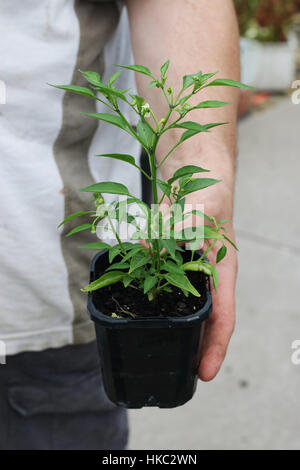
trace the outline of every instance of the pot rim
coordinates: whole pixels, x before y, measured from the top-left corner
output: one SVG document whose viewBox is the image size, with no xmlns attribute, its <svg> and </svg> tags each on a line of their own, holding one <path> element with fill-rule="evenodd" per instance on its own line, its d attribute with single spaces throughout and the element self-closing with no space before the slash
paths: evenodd
<svg viewBox="0 0 300 470">
<path fill-rule="evenodd" d="M 201 323 L 209 318 L 212 311 L 212 296 L 210 282 L 208 282 L 208 287 L 206 293 L 207 298 L 203 307 L 198 311 L 189 315 L 181 317 L 175 317 L 169 316 L 161 318 L 153 317 L 147 317 L 132 319 L 134 318 L 116 318 L 110 317 L 104 314 L 94 306 L 93 299 L 93 292 L 88 293 L 88 300 L 87 307 L 92 320 L 107 327 L 126 328 L 135 328 L 150 327 L 154 328 L 158 327 L 162 328 L 181 327 L 186 327 L 193 326 L 197 323 Z M 92 259 L 90 265 L 91 280 L 93 280 L 93 274 L 95 270 L 95 265 L 99 258 L 107 253 L 108 250 L 102 250 L 95 255 Z"/>
</svg>

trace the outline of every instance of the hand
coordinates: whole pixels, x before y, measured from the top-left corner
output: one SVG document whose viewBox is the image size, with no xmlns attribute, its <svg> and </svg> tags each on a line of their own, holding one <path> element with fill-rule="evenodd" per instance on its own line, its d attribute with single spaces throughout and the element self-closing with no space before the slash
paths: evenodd
<svg viewBox="0 0 300 470">
<path fill-rule="evenodd" d="M 217 266 L 219 274 L 219 283 L 217 292 L 212 288 L 213 311 L 210 317 L 205 324 L 205 331 L 203 342 L 202 356 L 198 372 L 199 378 L 204 381 L 210 381 L 216 376 L 224 360 L 229 342 L 234 329 L 235 321 L 235 288 L 237 276 L 237 257 L 236 250 L 227 242 L 227 255 Z M 204 210 L 207 215 L 216 217 L 216 220 L 225 219 L 229 220 L 232 219 L 232 190 L 224 187 L 221 183 L 198 193 L 198 197 L 193 195 L 192 199 L 187 200 L 188 203 L 200 203 L 204 204 Z M 216 261 L 216 255 L 220 246 L 218 242 L 207 256 L 213 265 Z M 231 222 L 224 225 L 227 231 L 226 235 L 235 243 L 235 240 L 233 227 Z"/>
<path fill-rule="evenodd" d="M 228 251 L 226 256 L 217 266 L 219 274 L 219 283 L 217 293 L 213 288 L 212 293 L 213 311 L 205 326 L 205 330 L 202 357 L 198 371 L 199 378 L 204 381 L 210 381 L 216 376 L 224 360 L 229 342 L 234 329 L 235 321 L 235 289 L 237 274 L 237 257 L 236 252 L 233 247 L 227 245 Z M 208 256 L 211 262 L 215 262 L 216 253 L 218 249 L 216 245 Z M 234 241 L 234 234 L 232 226 L 227 228 L 229 238 Z"/>
</svg>

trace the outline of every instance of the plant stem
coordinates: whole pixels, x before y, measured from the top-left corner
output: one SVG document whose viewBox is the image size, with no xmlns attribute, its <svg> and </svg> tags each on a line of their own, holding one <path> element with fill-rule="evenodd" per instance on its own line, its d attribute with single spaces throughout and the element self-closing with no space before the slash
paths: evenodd
<svg viewBox="0 0 300 470">
<path fill-rule="evenodd" d="M 96 99 L 98 99 L 96 100 L 102 103 L 106 106 L 113 111 L 115 111 L 115 108 L 114 108 L 104 101 L 97 97 Z"/>
<path fill-rule="evenodd" d="M 143 173 L 146 178 L 150 181 L 153 179 L 142 169 L 142 168 L 137 165 L 135 165 L 136 168 Z"/>
<path fill-rule="evenodd" d="M 150 154 L 150 164 L 151 170 L 152 184 L 153 202 L 156 206 L 158 204 L 158 200 L 157 179 L 157 168 L 156 163 L 155 150 L 157 143 L 158 139 L 156 138 L 152 151 Z M 159 244 L 157 238 L 156 238 L 152 240 L 153 247 L 154 263 L 156 264 L 156 268 L 159 273 L 160 271 L 160 255 Z"/>
<path fill-rule="evenodd" d="M 170 107 L 170 103 L 171 104 L 167 94 L 163 86 L 162 90 L 166 99 L 167 102 Z"/>
<path fill-rule="evenodd" d="M 135 106 L 133 106 L 127 99 L 126 102 L 131 108 L 139 117 L 140 119 L 141 115 L 136 109 Z M 153 132 L 155 132 L 151 125 L 150 125 L 144 117 L 144 120 L 149 129 Z M 157 123 L 156 119 L 153 112 L 150 109 L 150 112 L 152 115 L 156 123 Z"/>
<path fill-rule="evenodd" d="M 127 253 L 121 240 L 117 232 L 114 227 L 110 216 L 108 211 L 107 216 L 111 229 L 115 236 L 121 249 L 125 256 Z"/>
<path fill-rule="evenodd" d="M 217 241 L 218 240 L 213 240 L 215 241 L 211 244 L 213 245 L 210 245 L 207 243 L 208 246 L 206 250 L 202 255 L 199 260 L 200 261 L 212 250 Z"/>
<path fill-rule="evenodd" d="M 154 204 L 159 205 L 158 197 L 157 182 L 157 169 L 161 166 L 156 164 L 156 159 L 155 152 L 158 141 L 161 136 L 168 121 L 173 110 L 173 107 L 170 107 L 170 103 L 167 95 L 163 87 L 162 90 L 169 106 L 169 109 L 164 122 L 158 134 L 156 134 L 151 151 L 149 152 L 149 156 L 151 172 L 152 184 L 153 200 Z M 153 242 L 153 248 L 154 260 L 156 260 L 156 267 L 159 274 L 160 271 L 160 256 L 159 243 L 156 238 Z"/>
<path fill-rule="evenodd" d="M 143 143 L 142 141 L 138 135 L 134 130 L 133 128 L 127 120 L 123 114 L 118 107 L 117 109 L 116 107 L 116 112 L 121 116 L 126 123 L 130 132 L 126 131 L 127 132 L 135 137 L 139 142 L 143 147 Z"/>
<path fill-rule="evenodd" d="M 180 142 L 176 142 L 178 143 L 174 145 L 171 149 L 161 161 L 158 166 L 158 168 L 160 168 L 169 156 L 182 142 L 178 141 Z"/>
<path fill-rule="evenodd" d="M 170 284 L 171 283 L 167 282 L 166 283 L 160 286 L 157 290 L 162 290 L 162 289 Z"/>
<path fill-rule="evenodd" d="M 150 113 L 153 118 L 154 121 L 156 125 L 156 131 L 157 133 L 159 129 L 159 125 L 155 116 L 152 110 L 153 109 L 150 109 Z M 152 126 L 150 126 L 152 130 L 153 130 Z M 145 120 L 147 123 L 146 119 Z"/>
<path fill-rule="evenodd" d="M 164 133 L 168 131 L 170 129 L 174 128 L 175 126 L 182 118 L 180 115 L 179 118 L 174 121 L 174 122 L 164 129 L 162 133 Z"/>
</svg>

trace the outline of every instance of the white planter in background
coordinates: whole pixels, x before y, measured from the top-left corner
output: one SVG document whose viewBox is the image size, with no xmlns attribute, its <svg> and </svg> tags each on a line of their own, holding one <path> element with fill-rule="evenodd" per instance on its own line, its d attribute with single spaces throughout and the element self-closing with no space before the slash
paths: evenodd
<svg viewBox="0 0 300 470">
<path fill-rule="evenodd" d="M 241 57 L 242 81 L 247 84 L 254 86 L 257 90 L 276 91 L 283 91 L 290 88 L 295 77 L 296 65 L 296 59 L 298 43 L 295 35 L 291 34 L 287 42 L 279 43 L 264 43 L 254 40 L 245 38 L 241 38 Z"/>
</svg>

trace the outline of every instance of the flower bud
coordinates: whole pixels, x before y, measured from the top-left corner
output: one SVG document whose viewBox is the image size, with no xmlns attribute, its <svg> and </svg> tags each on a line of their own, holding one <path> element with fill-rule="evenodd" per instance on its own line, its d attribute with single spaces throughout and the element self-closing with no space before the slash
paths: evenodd
<svg viewBox="0 0 300 470">
<path fill-rule="evenodd" d="M 98 217 L 102 218 L 106 216 L 108 211 L 107 212 L 107 207 L 104 205 L 100 205 L 102 206 L 98 206 L 97 209 L 96 213 L 97 217 Z"/>
<path fill-rule="evenodd" d="M 151 113 L 150 112 L 150 107 L 149 103 L 145 102 L 141 107 L 141 112 L 143 117 L 150 117 Z"/>
</svg>

